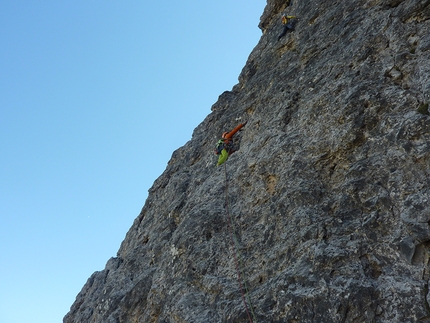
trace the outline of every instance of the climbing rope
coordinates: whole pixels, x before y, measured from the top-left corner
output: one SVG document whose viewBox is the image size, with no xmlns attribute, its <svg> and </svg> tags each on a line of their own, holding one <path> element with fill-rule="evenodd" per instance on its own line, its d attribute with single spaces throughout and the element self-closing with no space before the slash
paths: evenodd
<svg viewBox="0 0 430 323">
<path fill-rule="evenodd" d="M 242 274 L 244 277 L 244 272 L 239 249 L 239 244 L 234 233 L 235 229 L 234 222 L 232 217 L 230 211 L 228 196 L 228 183 L 227 168 L 226 163 L 224 163 L 225 179 L 225 200 L 228 224 L 229 232 L 230 233 L 231 247 L 234 259 L 238 282 L 240 288 L 242 299 L 246 312 L 248 316 L 249 322 L 253 323 L 257 323 L 250 298 L 247 285 L 246 280 L 242 284 Z M 247 297 L 251 311 L 252 315 L 252 318 L 246 300 Z M 242 286 L 245 285 L 245 288 Z"/>
</svg>

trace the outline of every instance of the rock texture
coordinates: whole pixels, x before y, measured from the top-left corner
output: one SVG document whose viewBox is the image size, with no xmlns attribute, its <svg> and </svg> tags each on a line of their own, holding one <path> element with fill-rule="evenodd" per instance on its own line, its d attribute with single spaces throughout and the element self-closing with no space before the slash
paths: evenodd
<svg viewBox="0 0 430 323">
<path fill-rule="evenodd" d="M 64 319 L 65 323 L 80 322 L 249 322 L 236 273 L 234 255 L 239 255 L 243 268 L 242 281 L 248 288 L 255 322 L 430 322 L 429 264 L 430 244 L 430 121 L 428 106 L 430 90 L 430 0 L 372 0 L 292 1 L 268 0 L 259 25 L 263 32 L 261 39 L 251 54 L 234 88 L 220 95 L 206 119 L 196 128 L 190 141 L 173 153 L 165 171 L 154 183 L 144 207 L 127 234 L 115 258 L 109 259 L 105 269 L 91 276 Z M 223 167 L 215 167 L 217 158 L 213 153 L 214 146 L 222 132 L 245 120 L 249 122 L 240 135 L 240 149 L 226 162 L 227 186 Z M 283 13 L 299 16 L 296 30 L 277 41 L 282 29 L 280 18 Z M 234 253 L 230 241 L 227 205 L 234 220 L 234 229 L 239 249 Z"/>
</svg>

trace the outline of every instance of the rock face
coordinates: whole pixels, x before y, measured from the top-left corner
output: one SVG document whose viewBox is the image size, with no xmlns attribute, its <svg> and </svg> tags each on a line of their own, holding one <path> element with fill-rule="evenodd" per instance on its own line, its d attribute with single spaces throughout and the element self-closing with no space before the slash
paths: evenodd
<svg viewBox="0 0 430 323">
<path fill-rule="evenodd" d="M 261 39 L 251 54 L 234 88 L 220 95 L 206 119 L 196 128 L 190 141 L 183 147 L 174 152 L 164 172 L 154 183 L 144 207 L 127 234 L 115 258 L 109 259 L 105 269 L 91 275 L 63 322 L 196 322 L 430 322 L 429 264 L 430 244 L 430 121 L 428 106 L 430 91 L 430 0 L 372 0 L 292 1 L 268 0 L 259 25 L 263 32 Z M 240 148 L 223 166 L 215 167 L 214 146 L 222 132 L 229 130 L 247 119 L 247 124 L 237 137 Z M 295 31 L 277 40 L 283 28 L 279 20 L 282 14 L 292 14 L 299 18 Z M 242 270 L 238 280 L 236 265 Z M 231 241 L 230 229 L 236 239 Z"/>
</svg>

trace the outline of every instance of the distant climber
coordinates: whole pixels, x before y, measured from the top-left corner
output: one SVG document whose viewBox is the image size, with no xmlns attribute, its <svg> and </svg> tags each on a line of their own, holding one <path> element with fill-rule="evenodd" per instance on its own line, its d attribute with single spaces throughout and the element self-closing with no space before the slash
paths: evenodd
<svg viewBox="0 0 430 323">
<path fill-rule="evenodd" d="M 282 23 L 284 26 L 284 28 L 282 32 L 278 37 L 278 41 L 287 34 L 288 31 L 294 31 L 295 25 L 297 21 L 297 17 L 295 16 L 284 16 L 286 15 L 282 16 Z"/>
<path fill-rule="evenodd" d="M 234 150 L 233 143 L 233 137 L 235 133 L 239 131 L 242 127 L 246 125 L 247 122 L 243 123 L 242 123 L 237 126 L 232 130 L 228 132 L 224 132 L 221 139 L 217 142 L 215 153 L 219 156 L 217 166 L 221 165 L 222 164 L 228 159 L 229 155 L 233 154 L 236 150 Z"/>
</svg>

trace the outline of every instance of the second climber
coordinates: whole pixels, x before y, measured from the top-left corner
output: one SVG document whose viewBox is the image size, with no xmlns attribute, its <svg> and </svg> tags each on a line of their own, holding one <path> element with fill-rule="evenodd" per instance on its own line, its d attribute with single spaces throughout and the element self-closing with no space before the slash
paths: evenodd
<svg viewBox="0 0 430 323">
<path fill-rule="evenodd" d="M 284 28 L 282 32 L 278 37 L 278 41 L 288 33 L 286 32 L 293 31 L 294 31 L 295 25 L 297 21 L 297 17 L 295 16 L 284 16 L 286 15 L 282 16 L 282 23 L 284 26 Z"/>
</svg>

